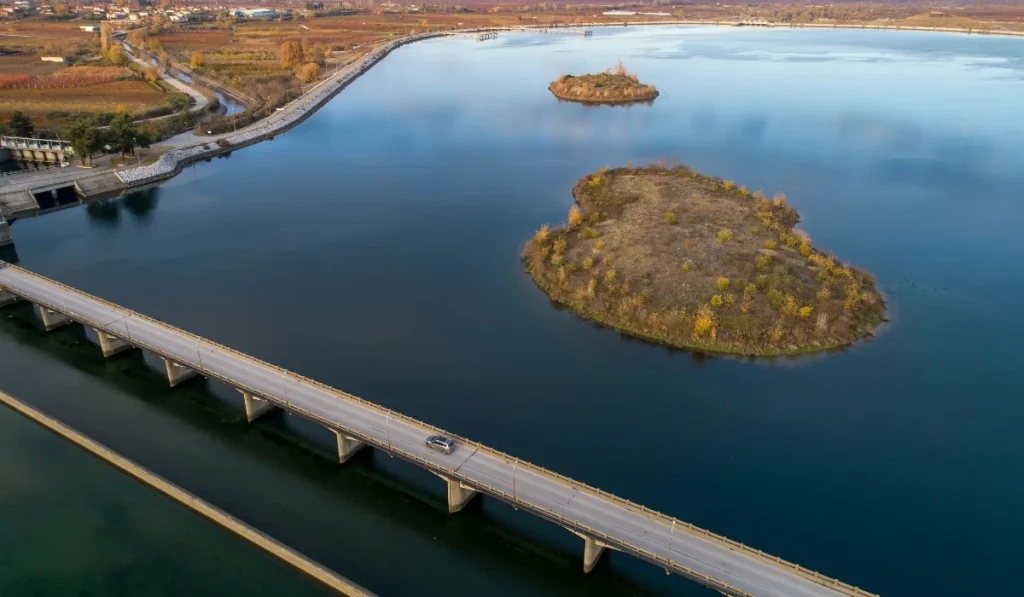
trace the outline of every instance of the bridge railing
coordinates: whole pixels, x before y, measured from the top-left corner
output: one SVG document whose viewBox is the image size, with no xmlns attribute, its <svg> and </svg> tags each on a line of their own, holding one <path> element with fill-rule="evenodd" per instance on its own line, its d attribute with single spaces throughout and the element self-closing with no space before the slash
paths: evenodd
<svg viewBox="0 0 1024 597">
<path fill-rule="evenodd" d="M 56 286 L 69 293 L 104 305 L 128 318 L 142 320 L 196 341 L 198 358 L 199 344 L 233 355 L 252 364 L 281 374 L 282 378 L 318 388 L 341 399 L 349 400 L 384 415 L 420 428 L 430 434 L 446 435 L 477 450 L 508 462 L 516 462 L 516 466 L 639 513 L 683 531 L 791 572 L 809 581 L 828 587 L 851 597 L 878 597 L 877 595 L 766 553 L 684 521 L 677 519 L 540 466 L 519 459 L 475 441 L 446 431 L 430 424 L 348 393 L 221 344 L 25 269 L 0 261 L 0 268 L 9 268 L 31 278 Z M 228 378 L 206 368 L 198 361 L 189 366 L 305 416 L 330 428 L 339 430 L 433 471 L 442 473 L 514 505 L 525 507 L 565 528 L 577 530 L 622 550 L 738 597 L 747 597 L 748 593 L 621 539 L 613 537 L 497 488 L 465 476 L 453 469 L 439 465 L 393 445 L 383 443 L 289 402 L 286 397 L 273 396 L 240 380 Z M 180 358 L 121 333 L 116 329 L 106 328 L 110 333 L 141 347 L 176 360 Z M 48 308 L 74 316 L 65 305 L 45 304 Z M 19 295 L 18 289 L 7 288 Z"/>
<path fill-rule="evenodd" d="M 56 151 L 60 151 L 68 153 L 74 153 L 73 149 L 70 142 L 65 140 L 58 140 L 31 138 L 7 136 L 0 136 L 0 147 L 16 149 L 34 149 Z"/>
</svg>

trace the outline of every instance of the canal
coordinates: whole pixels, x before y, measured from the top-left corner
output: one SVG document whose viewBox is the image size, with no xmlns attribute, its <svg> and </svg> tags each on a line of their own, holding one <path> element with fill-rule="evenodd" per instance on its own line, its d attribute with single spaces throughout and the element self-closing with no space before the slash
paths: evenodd
<svg viewBox="0 0 1024 597">
<path fill-rule="evenodd" d="M 1024 334 L 1021 224 L 1024 150 L 1024 39 L 922 33 L 690 28 L 612 28 L 587 38 L 540 34 L 501 35 L 497 40 L 438 39 L 399 49 L 302 125 L 276 139 L 194 167 L 155 190 L 14 223 L 18 264 L 298 372 L 885 596 L 1013 594 L 1021 552 L 1024 446 L 1016 427 L 1024 412 L 1018 341 Z M 0 317 L 0 377 L 3 388 L 381 595 L 465 593 L 487 595 L 712 595 L 693 584 L 616 553 L 590 576 L 581 574 L 582 541 L 569 533 L 487 499 L 449 517 L 440 480 L 381 454 L 365 453 L 344 468 L 332 463 L 332 435 L 280 414 L 250 426 L 231 390 L 203 382 L 171 391 L 135 354 L 104 362 L 74 328 L 43 336 L 23 305 Z M 843 351 L 806 358 L 762 361 L 707 357 L 631 341 L 553 307 L 524 273 L 518 257 L 523 243 L 540 224 L 564 222 L 576 179 L 602 166 L 674 157 L 705 172 L 789 196 L 816 245 L 876 274 L 894 317 L 878 337 Z M 308 581 L 7 413 L 0 413 L 4 466 L 34 494 L 0 491 L 0 540 L 34 546 L 15 559 L 0 557 L 0 593 L 32 585 L 52 596 L 81 585 L 98 594 L 179 593 L 194 586 L 262 588 L 265 594 L 316 594 Z M 651 106 L 590 108 L 556 101 L 545 87 L 560 74 L 602 70 L 620 61 L 662 92 Z M 51 558 L 50 546 L 89 552 L 91 559 Z M 134 560 L 149 561 L 151 574 L 126 575 Z M 41 584 L 50 573 L 66 585 Z"/>
</svg>

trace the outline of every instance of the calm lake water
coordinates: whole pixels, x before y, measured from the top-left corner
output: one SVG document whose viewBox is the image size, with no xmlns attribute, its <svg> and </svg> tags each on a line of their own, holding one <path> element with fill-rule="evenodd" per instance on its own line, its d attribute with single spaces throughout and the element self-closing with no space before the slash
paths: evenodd
<svg viewBox="0 0 1024 597">
<path fill-rule="evenodd" d="M 153 191 L 18 222 L 12 229 L 21 265 L 354 393 L 888 597 L 1016 594 L 1024 530 L 1024 443 L 1018 430 L 1024 411 L 1020 353 L 1024 202 L 1024 40 L 920 33 L 670 28 L 598 30 L 591 39 L 539 34 L 503 35 L 497 41 L 435 40 L 400 49 L 295 131 L 193 169 Z M 712 595 L 693 584 L 619 554 L 585 578 L 581 572 L 582 542 L 569 533 L 484 498 L 457 516 L 446 515 L 440 481 L 399 461 L 368 452 L 343 468 L 332 463 L 331 435 L 287 416 L 246 425 L 238 397 L 225 388 L 199 382 L 173 392 L 134 355 L 104 362 L 75 329 L 44 335 L 29 327 L 27 307 L 0 321 L 1 386 L 382 595 L 449 594 L 451 578 L 466 595 Z M 521 269 L 521 245 L 540 224 L 564 222 L 574 180 L 600 167 L 670 157 L 754 188 L 787 193 L 816 244 L 876 274 L 891 303 L 893 321 L 879 337 L 838 353 L 795 360 L 757 361 L 701 357 L 622 338 L 552 307 Z M 1 544 L 32 547 L 0 551 L 0 594 L 38 583 L 47 596 L 81 585 L 95 594 L 173 593 L 244 594 L 243 577 L 269 595 L 315 591 L 308 581 L 20 420 L 0 411 L 3 465 L 32 481 L 33 501 L 0 484 Z M 620 60 L 663 92 L 652 106 L 588 108 L 556 101 L 545 88 L 558 74 L 600 70 Z"/>
</svg>

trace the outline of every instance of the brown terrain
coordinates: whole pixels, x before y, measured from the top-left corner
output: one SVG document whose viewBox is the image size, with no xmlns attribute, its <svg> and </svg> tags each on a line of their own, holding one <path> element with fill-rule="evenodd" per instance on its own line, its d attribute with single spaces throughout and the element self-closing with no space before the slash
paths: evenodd
<svg viewBox="0 0 1024 597">
<path fill-rule="evenodd" d="M 688 168 L 653 165 L 648 167 L 605 169 L 579 180 L 573 191 L 577 203 L 570 212 L 568 226 L 556 229 L 542 227 L 524 249 L 523 259 L 533 279 L 556 302 L 566 305 L 579 315 L 639 337 L 683 348 L 758 356 L 805 353 L 846 345 L 871 334 L 885 318 L 885 305 L 870 275 L 812 247 L 808 234 L 793 228 L 800 218 L 781 194 L 772 199 L 727 181 L 701 175 Z"/>
<path fill-rule="evenodd" d="M 610 68 L 603 73 L 576 76 L 564 75 L 550 84 L 549 89 L 558 99 L 587 103 L 629 103 L 653 101 L 659 93 L 654 86 L 640 83 L 636 75 L 627 71 L 620 60 L 614 72 Z"/>
<path fill-rule="evenodd" d="M 140 117 L 150 112 L 168 108 L 162 105 L 172 94 L 158 84 L 146 82 L 141 73 L 122 66 L 115 66 L 100 52 L 99 34 L 81 30 L 76 22 L 28 21 L 5 24 L 4 34 L 0 36 L 0 106 L 0 121 L 6 121 L 11 112 L 21 111 L 30 117 L 42 133 L 51 134 L 81 115 L 111 114 L 119 108 Z M 61 56 L 67 60 L 67 64 L 41 61 L 43 56 Z"/>
</svg>

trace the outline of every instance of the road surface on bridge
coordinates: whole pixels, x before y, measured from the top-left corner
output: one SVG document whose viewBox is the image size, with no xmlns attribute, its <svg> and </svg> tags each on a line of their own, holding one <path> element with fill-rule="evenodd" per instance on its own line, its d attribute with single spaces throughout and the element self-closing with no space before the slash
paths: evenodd
<svg viewBox="0 0 1024 597">
<path fill-rule="evenodd" d="M 806 597 L 867 596 L 871 594 L 807 570 L 696 527 L 460 437 L 197 336 L 22 269 L 0 262 L 0 288 L 153 352 L 358 439 L 484 493 L 552 521 L 580 535 L 593 538 L 613 549 L 629 553 L 727 594 L 742 597 Z M 427 436 L 440 433 L 456 439 L 457 449 L 450 456 L 430 449 L 424 443 Z"/>
</svg>

